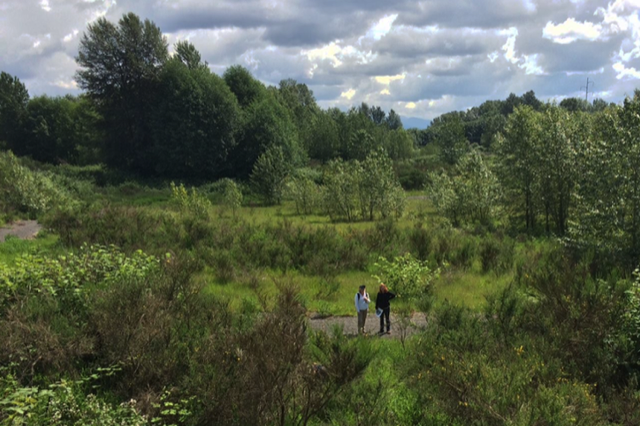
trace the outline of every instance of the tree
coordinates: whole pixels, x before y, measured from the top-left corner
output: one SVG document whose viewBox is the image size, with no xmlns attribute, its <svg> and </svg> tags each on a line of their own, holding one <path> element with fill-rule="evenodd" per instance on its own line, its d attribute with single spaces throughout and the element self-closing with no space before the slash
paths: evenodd
<svg viewBox="0 0 640 426">
<path fill-rule="evenodd" d="M 314 117 L 320 112 L 313 93 L 306 84 L 299 83 L 291 78 L 280 81 L 276 94 L 278 101 L 288 109 L 298 131 L 299 139 L 302 145 L 308 152 L 312 136 L 312 125 Z"/>
<path fill-rule="evenodd" d="M 373 136 L 367 131 L 363 129 L 360 129 L 351 134 L 348 141 L 346 158 L 362 160 L 376 147 L 376 142 Z"/>
<path fill-rule="evenodd" d="M 590 137 L 584 138 L 577 148 L 577 173 L 574 214 L 569 224 L 569 233 L 572 241 L 579 247 L 595 250 L 600 255 L 613 256 L 617 262 L 621 260 L 626 261 L 628 267 L 636 267 L 640 248 L 640 92 L 636 92 L 633 98 L 626 98 L 623 107 L 609 108 L 596 115 Z"/>
<path fill-rule="evenodd" d="M 478 149 L 473 149 L 461 158 L 450 175 L 443 171 L 431 174 L 428 194 L 437 210 L 451 221 L 454 226 L 458 226 L 464 223 L 473 223 L 490 224 L 495 217 L 501 196 L 501 190 L 498 180 L 492 172 L 486 165 Z"/>
<path fill-rule="evenodd" d="M 283 147 L 276 145 L 272 145 L 258 158 L 253 168 L 251 176 L 251 181 L 256 191 L 263 199 L 266 205 L 281 204 L 284 193 L 287 178 L 292 169 L 290 164 L 285 157 Z"/>
<path fill-rule="evenodd" d="M 324 209 L 332 221 L 345 220 L 350 222 L 356 220 L 358 215 L 358 203 L 357 199 L 358 193 L 357 167 L 359 167 L 359 163 L 351 164 L 345 163 L 342 158 L 338 158 L 329 162 L 325 171 L 323 193 Z"/>
<path fill-rule="evenodd" d="M 403 129 L 403 125 L 400 116 L 392 109 L 391 109 L 386 120 L 386 123 L 390 130 L 394 130 Z"/>
<path fill-rule="evenodd" d="M 266 93 L 266 89 L 259 81 L 255 79 L 247 69 L 239 65 L 235 65 L 226 69 L 223 75 L 224 80 L 230 89 L 235 95 L 240 106 L 245 109 L 254 102 L 262 98 Z"/>
<path fill-rule="evenodd" d="M 224 178 L 219 181 L 221 187 L 222 197 L 222 202 L 224 206 L 231 209 L 234 216 L 235 217 L 238 209 L 242 206 L 243 195 L 239 187 L 232 179 Z"/>
<path fill-rule="evenodd" d="M 510 204 L 515 210 L 515 215 L 524 214 L 525 226 L 528 231 L 533 230 L 536 222 L 536 184 L 535 155 L 538 142 L 539 130 L 539 123 L 535 112 L 530 106 L 522 106 L 516 108 L 509 117 L 503 133 L 497 138 L 496 151 L 498 162 L 498 177 L 510 200 Z"/>
<path fill-rule="evenodd" d="M 545 229 L 547 233 L 551 233 L 551 222 L 555 223 L 555 231 L 557 235 L 564 235 L 568 220 L 571 197 L 574 187 L 576 169 L 575 164 L 575 146 L 580 125 L 573 115 L 560 108 L 551 106 L 540 115 L 540 127 L 539 143 L 536 148 L 534 165 L 538 170 L 536 174 L 537 186 L 545 220 Z"/>
<path fill-rule="evenodd" d="M 588 111 L 590 108 L 590 106 L 586 100 L 579 98 L 572 97 L 563 99 L 560 103 L 559 106 L 571 112 L 584 111 Z"/>
<path fill-rule="evenodd" d="M 435 128 L 436 134 L 436 140 L 440 150 L 440 156 L 443 161 L 451 165 L 455 164 L 459 159 L 463 155 L 468 151 L 469 145 L 465 135 L 463 122 L 458 115 L 452 115 L 447 117 Z"/>
<path fill-rule="evenodd" d="M 222 78 L 210 72 L 206 64 L 193 62 L 201 55 L 191 46 L 183 43 L 176 49 L 183 51 L 182 55 L 174 56 L 165 66 L 162 71 L 158 90 L 159 100 L 153 110 L 153 139 L 152 154 L 155 172 L 172 177 L 190 177 L 213 179 L 231 173 L 231 166 L 228 161 L 230 153 L 236 148 L 236 132 L 240 123 L 240 111 L 235 97 Z M 190 58 L 184 59 L 185 53 Z"/>
<path fill-rule="evenodd" d="M 237 177 L 245 178 L 250 174 L 257 159 L 263 153 L 271 146 L 280 146 L 286 161 L 294 167 L 302 163 L 304 154 L 299 145 L 297 130 L 287 109 L 277 102 L 273 96 L 267 95 L 253 103 L 245 110 L 238 140 L 238 144 L 232 155 L 230 163 L 233 167 L 233 174 Z"/>
<path fill-rule="evenodd" d="M 9 74 L 5 72 L 0 72 L 0 143 L 6 142 L 8 148 L 12 150 L 16 155 L 24 155 L 23 136 L 23 127 L 26 116 L 26 110 L 29 99 L 29 95 L 25 86 L 17 77 L 13 77 Z"/>
<path fill-rule="evenodd" d="M 167 43 L 159 28 L 149 20 L 142 21 L 134 13 L 128 13 L 121 18 L 117 26 L 102 17 L 90 24 L 80 40 L 80 47 L 76 61 L 81 68 L 76 74 L 76 80 L 81 88 L 85 89 L 104 117 L 104 126 L 106 137 L 106 160 L 114 166 L 146 171 L 150 170 L 153 166 L 148 155 L 151 144 L 151 128 L 150 112 L 156 101 L 154 96 L 156 92 L 162 67 L 168 58 Z"/>
<path fill-rule="evenodd" d="M 412 134 L 401 128 L 400 129 L 389 131 L 385 143 L 385 148 L 389 155 L 393 160 L 410 159 L 414 154 L 414 147 L 415 143 Z"/>
<path fill-rule="evenodd" d="M 175 58 L 176 58 L 191 70 L 200 69 L 208 69 L 208 66 L 206 62 L 203 63 L 199 52 L 194 45 L 187 41 L 179 41 L 174 45 L 175 53 Z"/>
<path fill-rule="evenodd" d="M 51 163 L 68 162 L 75 162 L 78 152 L 78 146 L 80 142 L 80 121 L 78 103 L 73 97 L 52 98 L 45 96 L 41 96 L 32 99 L 29 103 L 27 109 L 28 118 L 25 127 L 25 153 L 38 161 Z"/>
<path fill-rule="evenodd" d="M 308 153 L 310 158 L 320 160 L 325 162 L 336 157 L 338 154 L 340 146 L 339 131 L 339 126 L 331 116 L 326 112 L 320 111 L 314 118 L 312 124 L 307 147 Z"/>
<path fill-rule="evenodd" d="M 370 152 L 366 159 L 361 163 L 361 167 L 354 167 L 354 170 L 359 171 L 357 176 L 358 186 L 358 197 L 360 204 L 361 216 L 363 220 L 374 220 L 376 212 L 384 218 L 391 217 L 393 213 L 397 217 L 401 216 L 404 208 L 404 193 L 393 170 L 393 166 L 391 160 L 383 149 L 379 148 Z"/>
<path fill-rule="evenodd" d="M 536 111 L 540 111 L 543 105 L 543 103 L 539 100 L 537 98 L 533 90 L 530 90 L 521 96 L 522 104 L 527 105 L 531 107 Z"/>
<path fill-rule="evenodd" d="M 359 218 L 363 220 L 373 220 L 378 216 L 385 218 L 393 215 L 401 217 L 404 207 L 404 193 L 393 170 L 391 161 L 382 148 L 371 152 L 364 161 L 354 160 L 346 164 L 341 158 L 329 162 L 324 178 L 324 205 L 327 213 L 332 220 L 339 220 L 354 221 Z"/>
</svg>

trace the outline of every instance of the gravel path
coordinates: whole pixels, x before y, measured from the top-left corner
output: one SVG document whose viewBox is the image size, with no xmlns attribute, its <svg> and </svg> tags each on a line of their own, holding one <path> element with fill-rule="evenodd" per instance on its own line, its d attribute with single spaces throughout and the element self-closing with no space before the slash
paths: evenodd
<svg viewBox="0 0 640 426">
<path fill-rule="evenodd" d="M 16 236 L 21 239 L 33 239 L 42 228 L 42 227 L 37 221 L 33 220 L 27 220 L 23 221 L 18 221 L 13 223 L 6 227 L 0 228 L 0 242 L 4 242 L 6 237 L 10 235 Z"/>
<path fill-rule="evenodd" d="M 309 321 L 311 328 L 324 331 L 330 333 L 334 326 L 341 326 L 345 335 L 353 337 L 357 335 L 357 316 L 347 317 L 331 317 L 321 318 L 312 316 Z M 426 319 L 424 314 L 420 313 L 414 313 L 411 320 L 411 325 L 407 330 L 407 335 L 413 334 L 426 326 Z M 368 335 L 373 336 L 378 336 L 379 326 L 379 318 L 376 317 L 374 312 L 370 311 L 368 315 L 365 328 Z M 393 323 L 396 318 L 391 310 L 391 334 L 384 334 L 381 338 L 400 338 L 400 333 L 399 326 Z"/>
</svg>

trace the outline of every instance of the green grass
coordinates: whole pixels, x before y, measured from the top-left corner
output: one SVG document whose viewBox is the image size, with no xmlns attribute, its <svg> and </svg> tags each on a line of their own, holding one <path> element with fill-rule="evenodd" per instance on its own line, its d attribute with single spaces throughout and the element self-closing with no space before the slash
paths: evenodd
<svg viewBox="0 0 640 426">
<path fill-rule="evenodd" d="M 10 265 L 14 263 L 16 258 L 23 254 L 36 253 L 47 253 L 54 255 L 62 252 L 63 250 L 56 235 L 44 234 L 43 236 L 32 240 L 22 240 L 18 238 L 9 236 L 4 242 L 0 243 L 0 262 Z"/>
<path fill-rule="evenodd" d="M 333 279 L 327 280 L 317 276 L 307 276 L 295 271 L 290 271 L 285 274 L 279 271 L 268 270 L 252 277 L 241 277 L 230 282 L 222 283 L 216 279 L 212 271 L 208 268 L 196 278 L 204 284 L 207 293 L 228 299 L 233 310 L 240 310 L 253 306 L 260 306 L 260 299 L 266 299 L 268 304 L 272 302 L 277 292 L 278 285 L 293 285 L 298 287 L 302 301 L 310 312 L 316 312 L 324 315 L 341 316 L 354 316 L 354 297 L 360 284 L 365 283 L 374 298 L 376 283 L 369 273 L 356 271 L 339 275 Z"/>
<path fill-rule="evenodd" d="M 497 276 L 491 272 L 485 274 L 474 271 L 450 271 L 442 274 L 439 280 L 437 280 L 434 287 L 436 300 L 436 304 L 442 303 L 446 301 L 455 305 L 464 306 L 473 310 L 481 310 L 484 306 L 488 295 L 494 293 L 507 286 L 512 279 L 512 274 Z"/>
<path fill-rule="evenodd" d="M 259 299 L 266 297 L 270 304 L 276 294 L 278 285 L 294 285 L 299 288 L 301 297 L 308 311 L 328 316 L 354 316 L 354 296 L 360 284 L 365 283 L 373 299 L 377 293 L 377 284 L 368 272 L 354 271 L 341 274 L 328 281 L 320 277 L 303 275 L 295 271 L 284 274 L 278 271 L 265 271 L 251 279 L 247 278 L 223 283 L 216 280 L 212 270 L 208 269 L 198 277 L 205 284 L 206 292 L 230 300 L 232 309 L 237 311 L 253 306 L 257 309 L 261 305 Z M 435 304 L 440 304 L 445 301 L 479 311 L 484 307 L 488 295 L 496 292 L 508 285 L 512 278 L 511 274 L 497 276 L 491 272 L 485 274 L 474 271 L 461 271 L 445 271 L 434 284 Z M 395 301 L 396 305 L 403 301 Z"/>
</svg>

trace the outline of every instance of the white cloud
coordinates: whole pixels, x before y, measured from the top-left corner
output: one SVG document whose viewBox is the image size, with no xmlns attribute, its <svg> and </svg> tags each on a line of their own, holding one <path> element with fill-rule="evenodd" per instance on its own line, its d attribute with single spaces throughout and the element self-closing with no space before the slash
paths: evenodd
<svg viewBox="0 0 640 426">
<path fill-rule="evenodd" d="M 49 4 L 49 0 L 41 0 L 39 4 L 40 4 L 41 8 L 46 11 L 49 12 L 51 11 L 51 8 Z"/>
<path fill-rule="evenodd" d="M 71 33 L 67 34 L 63 39 L 63 42 L 68 43 L 66 42 L 70 42 L 73 38 L 79 34 L 79 31 L 74 29 Z"/>
<path fill-rule="evenodd" d="M 539 54 L 534 54 L 532 55 L 523 55 L 522 62 L 518 65 L 520 68 L 525 70 L 525 74 L 530 75 L 544 75 L 546 74 L 542 67 L 538 64 Z"/>
<path fill-rule="evenodd" d="M 507 35 L 508 37 L 506 43 L 502 46 L 502 50 L 505 52 L 504 55 L 505 59 L 512 63 L 517 63 L 519 60 L 516 55 L 515 44 L 518 34 L 518 28 L 512 27 L 508 29 L 499 31 L 501 35 Z"/>
<path fill-rule="evenodd" d="M 388 15 L 382 18 L 375 24 L 370 28 L 365 37 L 372 38 L 374 40 L 378 40 L 390 32 L 394 22 L 397 18 L 399 14 L 394 14 Z M 360 41 L 363 39 L 361 37 Z"/>
<path fill-rule="evenodd" d="M 406 102 L 405 108 L 410 109 L 414 109 L 416 108 L 416 104 L 413 102 L 408 102 L 407 104 Z"/>
<path fill-rule="evenodd" d="M 603 28 L 601 24 L 595 24 L 591 22 L 578 22 L 574 18 L 570 18 L 562 23 L 556 25 L 548 21 L 543 30 L 543 37 L 551 40 L 556 43 L 563 44 L 567 44 L 572 43 L 578 40 L 584 40 L 593 41 L 601 39 L 606 39 L 607 33 Z"/>
<path fill-rule="evenodd" d="M 336 67 L 340 66 L 343 62 L 337 56 L 342 52 L 342 48 L 334 42 L 331 43 L 320 48 L 313 49 L 303 52 L 307 56 L 310 61 L 321 60 L 327 59 L 333 62 L 333 66 Z"/>
<path fill-rule="evenodd" d="M 621 79 L 625 79 L 629 78 L 636 79 L 640 79 L 640 71 L 636 70 L 636 68 L 632 67 L 627 67 L 621 62 L 617 62 L 613 64 L 613 68 L 617 73 L 616 78 L 620 80 Z"/>
<path fill-rule="evenodd" d="M 392 81 L 401 80 L 405 79 L 405 74 L 403 73 L 404 74 L 400 74 L 392 76 L 378 76 L 374 77 L 375 81 L 381 84 L 386 85 L 388 86 Z"/>
<path fill-rule="evenodd" d="M 352 88 L 347 91 L 341 93 L 340 96 L 349 100 L 350 100 L 355 96 L 356 92 L 357 91 Z"/>
</svg>

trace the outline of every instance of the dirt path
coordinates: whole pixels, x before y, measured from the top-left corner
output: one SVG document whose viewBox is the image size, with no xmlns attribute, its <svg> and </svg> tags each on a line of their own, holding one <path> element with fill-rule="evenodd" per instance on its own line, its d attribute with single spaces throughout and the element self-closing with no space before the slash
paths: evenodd
<svg viewBox="0 0 640 426">
<path fill-rule="evenodd" d="M 26 220 L 24 221 L 18 221 L 13 223 L 6 227 L 0 228 L 0 243 L 5 241 L 5 239 L 8 235 L 12 235 L 17 237 L 21 239 L 33 239 L 42 228 L 42 227 L 37 221 L 33 220 Z"/>
<path fill-rule="evenodd" d="M 330 333 L 334 326 L 341 326 L 345 335 L 350 336 L 357 336 L 357 317 L 336 317 L 318 318 L 312 316 L 309 321 L 311 327 L 316 330 L 321 330 Z M 415 313 L 411 319 L 412 324 L 407 331 L 407 335 L 413 334 L 426 326 L 426 320 L 424 314 L 420 313 Z M 379 326 L 379 319 L 375 316 L 374 312 L 369 312 L 367 319 L 365 328 L 368 335 L 373 336 L 378 336 Z M 400 332 L 398 325 L 394 324 L 395 317 L 392 310 L 391 315 L 391 334 L 380 336 L 383 338 L 399 338 Z"/>
</svg>

